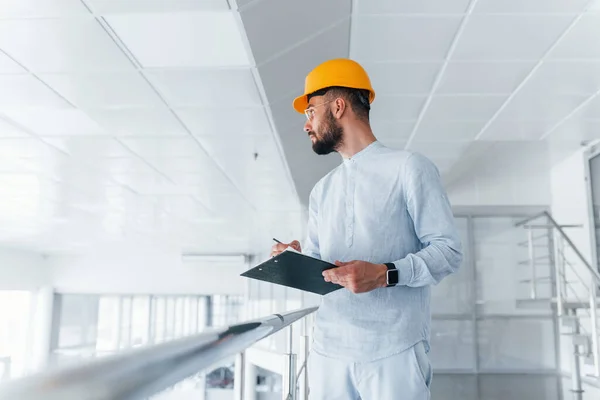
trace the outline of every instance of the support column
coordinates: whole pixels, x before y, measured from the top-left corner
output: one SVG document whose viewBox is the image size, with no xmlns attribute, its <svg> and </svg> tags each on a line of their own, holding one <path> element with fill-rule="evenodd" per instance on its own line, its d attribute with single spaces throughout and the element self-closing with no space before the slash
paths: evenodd
<svg viewBox="0 0 600 400">
<path fill-rule="evenodd" d="M 41 288 L 32 295 L 31 314 L 29 330 L 30 334 L 29 342 L 30 344 L 30 362 L 27 369 L 33 372 L 37 372 L 46 369 L 49 363 L 51 343 L 54 291 L 52 287 L 49 286 Z"/>
<path fill-rule="evenodd" d="M 245 366 L 246 360 L 245 353 L 241 353 L 236 356 L 235 362 L 234 379 L 234 400 L 244 400 L 245 380 Z"/>
<path fill-rule="evenodd" d="M 245 362 L 244 368 L 245 372 L 244 376 L 243 395 L 243 400 L 257 400 L 256 386 L 257 376 L 257 369 L 255 365 L 249 362 Z"/>
</svg>

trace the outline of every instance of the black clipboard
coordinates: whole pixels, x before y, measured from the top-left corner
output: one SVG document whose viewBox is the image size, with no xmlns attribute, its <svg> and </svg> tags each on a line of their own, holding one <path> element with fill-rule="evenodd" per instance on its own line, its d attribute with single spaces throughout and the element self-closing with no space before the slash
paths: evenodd
<svg viewBox="0 0 600 400">
<path fill-rule="evenodd" d="M 286 250 L 279 254 L 241 274 L 241 276 L 264 281 L 309 292 L 324 295 L 344 287 L 340 285 L 325 281 L 322 273 L 322 271 L 338 267 L 331 263 L 308 256 L 294 251 Z"/>
</svg>

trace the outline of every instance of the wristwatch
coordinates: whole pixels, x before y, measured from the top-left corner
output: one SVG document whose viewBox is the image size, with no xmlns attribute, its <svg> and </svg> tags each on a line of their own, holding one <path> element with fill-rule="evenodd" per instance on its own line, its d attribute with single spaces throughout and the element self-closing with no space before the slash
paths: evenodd
<svg viewBox="0 0 600 400">
<path fill-rule="evenodd" d="M 392 287 L 397 285 L 399 281 L 399 272 L 394 263 L 384 263 L 387 267 L 386 276 L 386 283 L 387 287 Z"/>
</svg>

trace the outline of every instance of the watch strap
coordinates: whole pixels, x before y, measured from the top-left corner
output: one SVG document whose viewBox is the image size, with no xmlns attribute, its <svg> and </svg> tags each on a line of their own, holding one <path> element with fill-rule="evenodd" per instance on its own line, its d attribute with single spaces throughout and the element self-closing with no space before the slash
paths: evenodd
<svg viewBox="0 0 600 400">
<path fill-rule="evenodd" d="M 385 263 L 386 267 L 387 267 L 387 271 L 395 270 L 397 271 L 397 269 L 394 263 Z M 392 287 L 397 285 L 397 281 L 394 283 L 389 283 L 388 279 L 389 275 L 388 272 L 386 272 L 386 279 L 387 287 Z M 397 279 L 400 277 L 398 276 L 400 275 L 396 275 Z M 397 274 L 398 274 L 398 272 L 396 272 Z"/>
</svg>

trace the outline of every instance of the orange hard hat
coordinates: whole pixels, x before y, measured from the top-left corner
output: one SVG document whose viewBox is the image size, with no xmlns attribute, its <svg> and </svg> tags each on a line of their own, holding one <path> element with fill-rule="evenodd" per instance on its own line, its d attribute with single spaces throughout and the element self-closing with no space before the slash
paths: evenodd
<svg viewBox="0 0 600 400">
<path fill-rule="evenodd" d="M 348 59 L 341 58 L 326 61 L 314 68 L 307 76 L 305 80 L 305 85 L 304 94 L 296 98 L 293 102 L 294 109 L 299 113 L 303 113 L 308 106 L 308 95 L 324 88 L 335 86 L 359 89 L 364 89 L 370 92 L 369 99 L 369 103 L 374 102 L 375 94 L 368 75 L 362 66 L 355 61 Z"/>
</svg>

